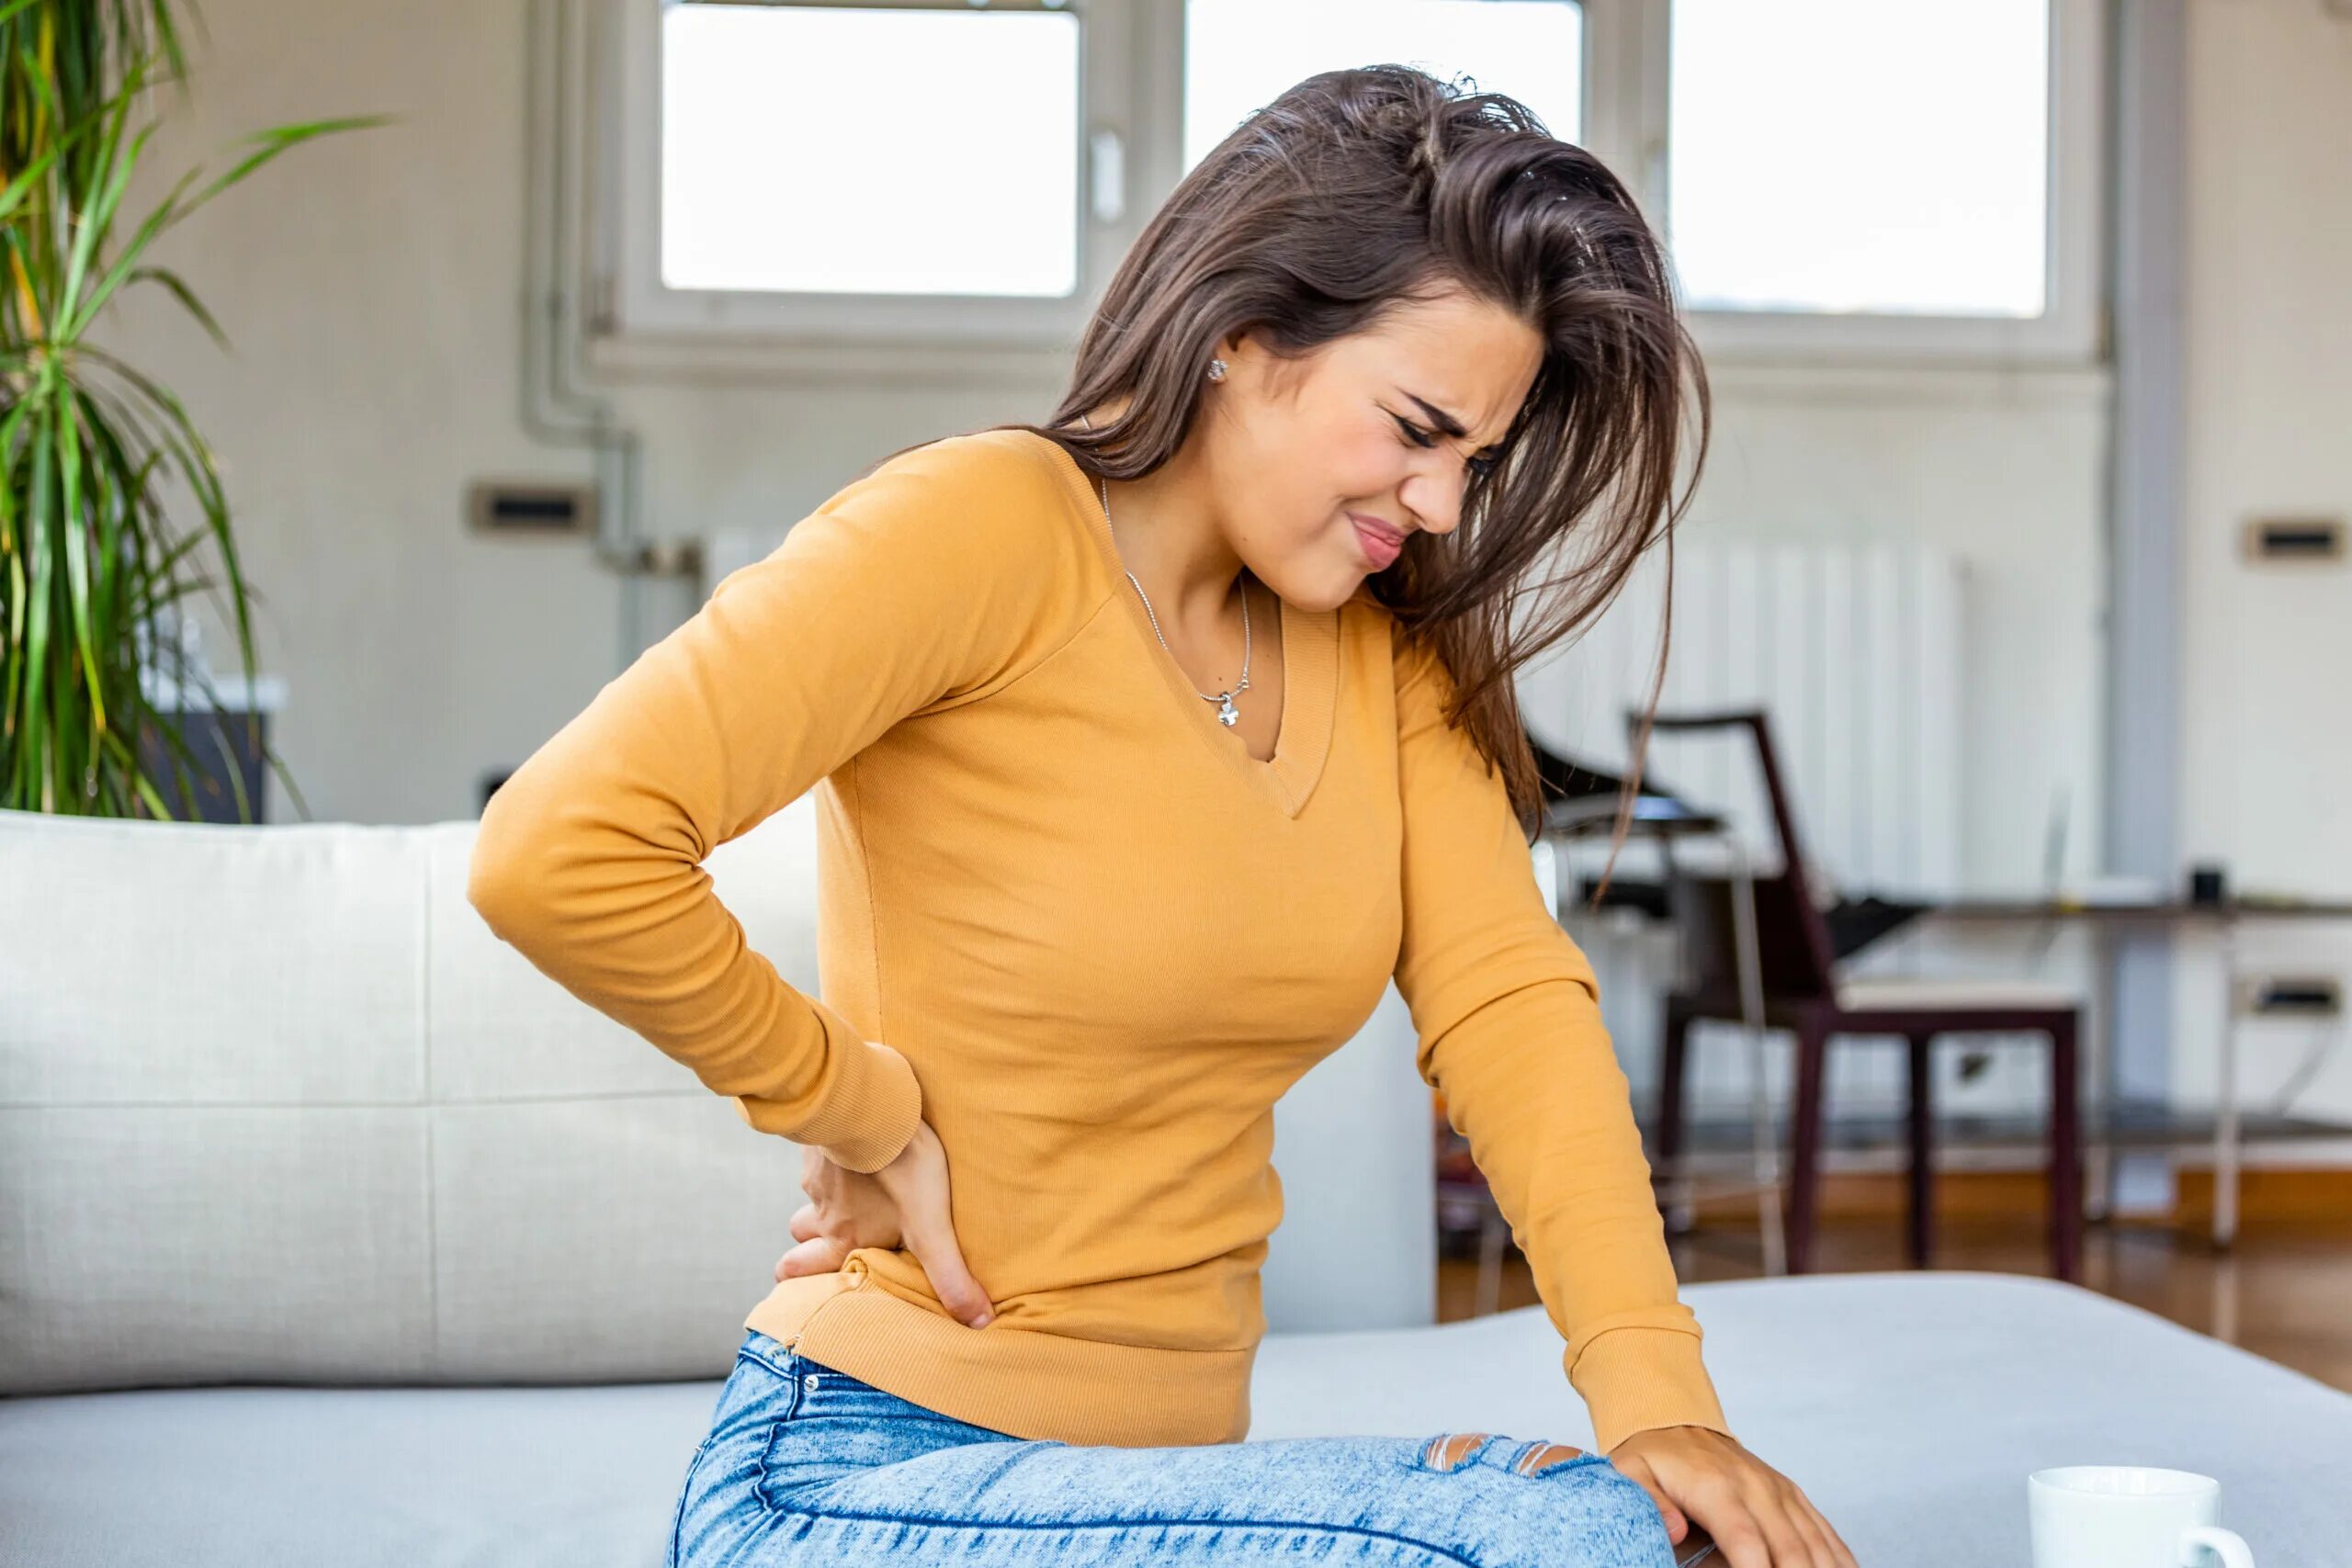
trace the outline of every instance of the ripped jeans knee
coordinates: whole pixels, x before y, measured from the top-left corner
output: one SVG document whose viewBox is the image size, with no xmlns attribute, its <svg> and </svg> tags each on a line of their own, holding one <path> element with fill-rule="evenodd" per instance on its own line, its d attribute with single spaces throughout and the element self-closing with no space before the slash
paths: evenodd
<svg viewBox="0 0 2352 1568">
<path fill-rule="evenodd" d="M 1524 1477 L 1543 1476 L 1576 1463 L 1606 1462 L 1605 1456 L 1543 1439 L 1516 1441 L 1500 1433 L 1441 1433 L 1429 1438 L 1417 1452 L 1416 1462 L 1422 1468 L 1441 1473 L 1454 1472 L 1485 1461 Z"/>
</svg>

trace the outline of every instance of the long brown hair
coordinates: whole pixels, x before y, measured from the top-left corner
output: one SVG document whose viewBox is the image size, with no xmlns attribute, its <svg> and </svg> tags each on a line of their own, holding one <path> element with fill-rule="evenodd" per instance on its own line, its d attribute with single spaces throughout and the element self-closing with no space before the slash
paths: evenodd
<svg viewBox="0 0 2352 1568">
<path fill-rule="evenodd" d="M 1619 179 L 1588 152 L 1553 137 L 1527 107 L 1502 94 L 1475 92 L 1404 65 L 1384 64 L 1313 74 L 1249 116 L 1184 176 L 1123 259 L 1080 339 L 1068 391 L 1045 424 L 1008 424 L 1057 440 L 1090 475 L 1130 479 L 1157 468 L 1180 448 L 1201 405 L 1204 365 L 1225 335 L 1250 327 L 1275 355 L 1294 357 L 1374 323 L 1400 305 L 1453 288 L 1514 312 L 1544 342 L 1541 366 L 1493 468 L 1468 480 L 1459 527 L 1444 535 L 1413 531 L 1398 558 L 1366 582 L 1408 636 L 1431 639 L 1457 691 L 1448 716 L 1503 773 L 1515 814 L 1531 837 L 1542 818 L 1537 766 L 1521 727 L 1513 678 L 1521 667 L 1587 626 L 1613 602 L 1645 548 L 1665 541 L 1669 614 L 1620 807 L 1612 850 L 1622 845 L 1664 674 L 1670 626 L 1672 531 L 1691 496 L 1674 494 L 1688 376 L 1698 421 L 1690 487 L 1705 457 L 1712 411 L 1702 364 L 1679 315 L 1665 252 Z M 1119 417 L 1083 427 L 1080 415 L 1124 396 Z"/>
</svg>

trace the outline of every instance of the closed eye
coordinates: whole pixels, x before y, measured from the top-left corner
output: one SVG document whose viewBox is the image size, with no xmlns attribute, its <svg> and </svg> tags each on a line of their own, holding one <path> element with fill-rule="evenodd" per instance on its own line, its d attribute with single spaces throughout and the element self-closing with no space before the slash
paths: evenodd
<svg viewBox="0 0 2352 1568">
<path fill-rule="evenodd" d="M 1438 444 L 1435 434 L 1393 412 L 1391 416 L 1408 438 L 1422 448 L 1434 448 Z M 1470 458 L 1465 466 L 1478 478 L 1487 478 L 1499 464 L 1500 456 Z"/>
</svg>

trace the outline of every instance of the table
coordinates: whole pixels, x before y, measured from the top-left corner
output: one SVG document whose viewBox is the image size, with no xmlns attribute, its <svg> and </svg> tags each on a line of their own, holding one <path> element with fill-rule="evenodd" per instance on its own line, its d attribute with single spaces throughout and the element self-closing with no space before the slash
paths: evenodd
<svg viewBox="0 0 2352 1568">
<path fill-rule="evenodd" d="M 2094 1221 L 2109 1218 L 2112 1201 L 2114 1070 L 2113 946 L 2119 928 L 2154 925 L 2168 931 L 2186 926 L 2211 925 L 2219 936 L 2222 955 L 2224 1004 L 2216 1085 L 2215 1172 L 2212 1239 L 2217 1248 L 2232 1246 L 2238 1227 L 2242 1129 L 2237 1096 L 2237 934 L 2240 924 L 2254 919 L 2332 920 L 2352 922 L 2352 903 L 2248 895 L 2208 904 L 2177 899 L 2129 901 L 2071 898 L 2062 896 L 2034 899 L 1964 898 L 1927 906 L 1919 917 L 1966 921 L 2037 922 L 2069 920 L 2091 922 L 2097 942 L 2095 1026 L 2088 1034 L 2086 1066 L 2093 1111 L 2086 1138 L 2086 1191 Z"/>
</svg>

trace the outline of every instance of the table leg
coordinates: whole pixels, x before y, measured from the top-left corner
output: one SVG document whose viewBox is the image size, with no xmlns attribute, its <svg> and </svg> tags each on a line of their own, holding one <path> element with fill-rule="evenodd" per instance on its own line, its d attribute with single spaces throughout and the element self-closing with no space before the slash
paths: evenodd
<svg viewBox="0 0 2352 1568">
<path fill-rule="evenodd" d="M 2094 1017 L 2084 1042 L 2089 1107 L 2085 1122 L 2084 1158 L 2086 1221 L 2095 1224 L 2107 1224 L 2113 1214 L 2114 1156 L 2112 1109 L 2114 1096 L 2116 971 L 2118 953 L 2116 939 L 2109 921 L 2091 921 Z"/>
<path fill-rule="evenodd" d="M 2222 991 L 2222 1013 L 2217 1078 L 2212 1239 L 2217 1249 L 2232 1247 L 2238 1226 L 2241 1130 L 2237 1089 L 2236 1052 L 2238 985 L 2235 916 L 2224 912 L 2220 924 Z"/>
</svg>

